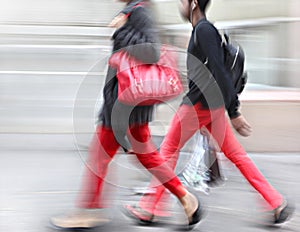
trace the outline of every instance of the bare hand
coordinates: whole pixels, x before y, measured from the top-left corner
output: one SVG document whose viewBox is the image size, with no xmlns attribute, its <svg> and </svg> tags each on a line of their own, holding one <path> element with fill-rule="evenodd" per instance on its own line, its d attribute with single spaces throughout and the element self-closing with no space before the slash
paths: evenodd
<svg viewBox="0 0 300 232">
<path fill-rule="evenodd" d="M 205 136 L 209 137 L 210 135 L 210 133 L 208 129 L 204 126 L 203 125 L 200 129 L 200 133 L 204 136 Z"/>
<path fill-rule="evenodd" d="M 217 142 L 213 137 L 209 131 L 205 126 L 204 126 L 200 128 L 200 133 L 208 139 L 208 144 L 210 148 L 215 150 L 216 151 L 220 151 L 220 150 L 219 146 Z"/>
<path fill-rule="evenodd" d="M 118 28 L 122 27 L 127 21 L 127 16 L 125 14 L 121 13 L 115 17 L 111 22 L 109 25 L 109 27 Z"/>
<path fill-rule="evenodd" d="M 231 123 L 234 129 L 242 136 L 246 137 L 250 136 L 252 132 L 252 128 L 251 126 L 242 115 L 241 115 L 236 118 L 232 119 L 231 118 Z"/>
</svg>

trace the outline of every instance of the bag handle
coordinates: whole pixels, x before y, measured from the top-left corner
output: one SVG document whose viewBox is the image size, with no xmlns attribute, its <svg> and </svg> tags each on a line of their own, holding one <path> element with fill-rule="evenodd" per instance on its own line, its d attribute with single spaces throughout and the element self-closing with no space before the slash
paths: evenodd
<svg viewBox="0 0 300 232">
<path fill-rule="evenodd" d="M 140 2 L 136 4 L 137 5 L 132 6 L 131 10 L 126 14 L 127 19 L 130 15 L 131 15 L 132 11 L 138 7 L 143 7 L 147 4 L 143 2 Z"/>
</svg>

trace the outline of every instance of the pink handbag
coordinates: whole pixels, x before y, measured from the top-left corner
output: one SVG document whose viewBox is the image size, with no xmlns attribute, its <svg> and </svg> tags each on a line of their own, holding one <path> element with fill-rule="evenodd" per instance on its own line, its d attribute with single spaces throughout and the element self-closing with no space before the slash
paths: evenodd
<svg viewBox="0 0 300 232">
<path fill-rule="evenodd" d="M 162 44 L 160 58 L 158 62 L 154 64 L 145 64 L 137 60 L 124 51 L 120 51 L 113 53 L 109 60 L 109 65 L 112 67 L 117 69 L 118 89 L 118 100 L 122 103 L 128 105 L 152 105 L 164 102 L 176 97 L 182 93 L 183 89 L 177 63 L 178 57 L 175 49 L 169 46 L 163 45 Z"/>
</svg>

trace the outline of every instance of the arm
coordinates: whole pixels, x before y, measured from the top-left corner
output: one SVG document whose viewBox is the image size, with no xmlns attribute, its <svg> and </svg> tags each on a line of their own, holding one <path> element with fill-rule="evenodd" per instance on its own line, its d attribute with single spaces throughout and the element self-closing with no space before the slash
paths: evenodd
<svg viewBox="0 0 300 232">
<path fill-rule="evenodd" d="M 204 26 L 197 31 L 197 42 L 204 54 L 208 59 L 208 68 L 211 72 L 219 85 L 224 99 L 225 105 L 233 127 L 239 134 L 246 137 L 250 135 L 252 131 L 252 129 L 250 125 L 239 111 L 240 103 L 236 92 L 233 84 L 229 75 L 225 69 L 223 60 L 223 52 L 220 45 L 220 41 L 216 30 L 208 24 Z M 201 40 L 198 39 L 201 38 Z"/>
</svg>

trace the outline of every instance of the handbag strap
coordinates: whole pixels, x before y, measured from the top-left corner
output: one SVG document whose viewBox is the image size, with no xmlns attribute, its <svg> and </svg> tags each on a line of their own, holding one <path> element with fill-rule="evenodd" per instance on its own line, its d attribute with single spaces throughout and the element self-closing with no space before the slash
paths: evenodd
<svg viewBox="0 0 300 232">
<path fill-rule="evenodd" d="M 133 10 L 139 7 L 143 7 L 147 4 L 145 2 L 141 1 L 132 6 L 128 13 L 125 14 L 127 18 L 130 16 Z"/>
</svg>

